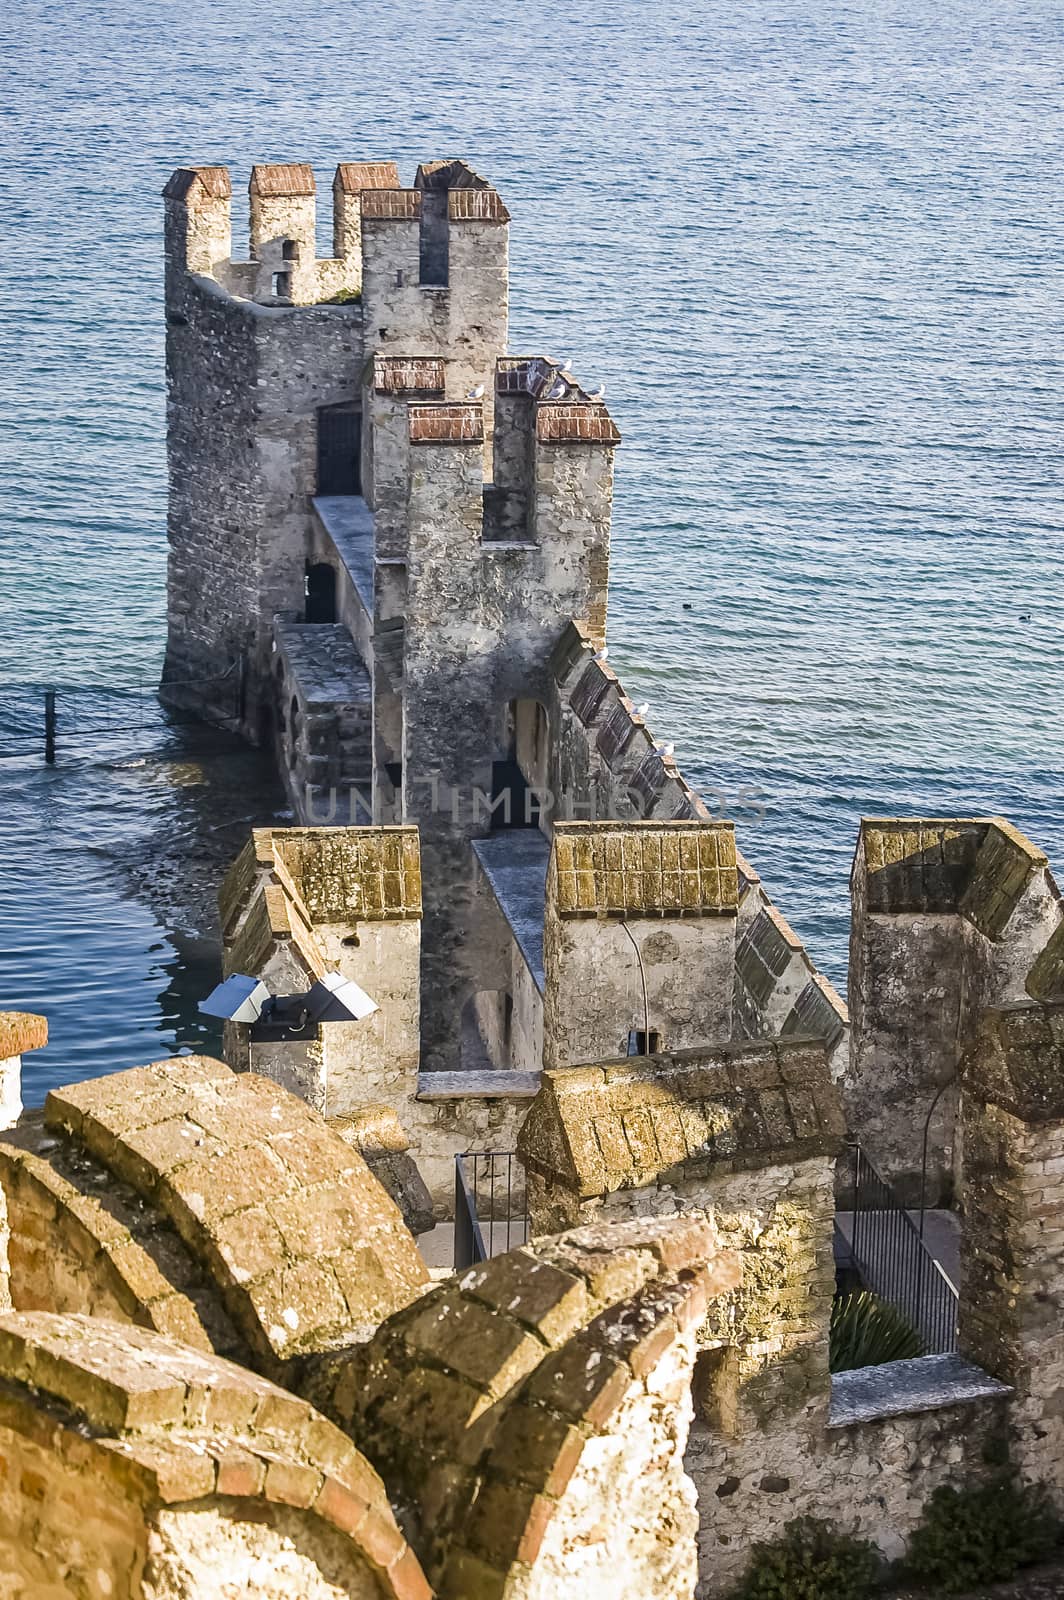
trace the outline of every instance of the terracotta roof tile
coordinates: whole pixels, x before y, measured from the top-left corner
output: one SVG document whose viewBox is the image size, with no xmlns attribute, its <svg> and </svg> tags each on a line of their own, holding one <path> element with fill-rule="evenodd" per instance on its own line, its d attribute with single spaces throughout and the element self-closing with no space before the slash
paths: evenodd
<svg viewBox="0 0 1064 1600">
<path fill-rule="evenodd" d="M 399 189 L 400 185 L 397 165 L 393 160 L 380 162 L 341 163 L 337 166 L 333 182 L 334 188 L 346 193 L 358 193 L 367 189 Z"/>
<path fill-rule="evenodd" d="M 185 199 L 194 185 L 198 184 L 209 197 L 220 199 L 230 198 L 231 194 L 231 183 L 228 170 L 225 166 L 181 167 L 173 173 L 163 190 L 164 197 L 172 199 Z"/>
<path fill-rule="evenodd" d="M 293 197 L 313 195 L 316 188 L 313 167 L 306 163 L 285 164 L 258 164 L 253 167 L 249 184 L 249 192 L 264 197 Z"/>
</svg>

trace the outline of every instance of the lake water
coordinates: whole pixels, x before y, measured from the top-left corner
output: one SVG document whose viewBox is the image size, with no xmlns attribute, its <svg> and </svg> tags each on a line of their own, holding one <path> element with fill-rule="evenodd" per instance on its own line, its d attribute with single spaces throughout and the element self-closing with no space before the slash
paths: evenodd
<svg viewBox="0 0 1064 1600">
<path fill-rule="evenodd" d="M 1064 4 L 779 3 L 600 0 L 593 8 L 430 0 L 370 6 L 299 0 L 269 11 L 241 0 L 97 5 L 16 0 L 0 24 L 7 65 L 1 192 L 5 422 L 0 440 L 0 1005 L 48 1012 L 53 1042 L 27 1065 L 28 1099 L 56 1080 L 133 1064 L 202 1040 L 194 1002 L 214 974 L 204 891 L 182 880 L 236 849 L 250 814 L 269 815 L 277 800 L 260 765 L 170 729 L 133 694 L 123 722 L 111 697 L 60 695 L 68 719 L 56 769 L 39 762 L 40 703 L 45 684 L 132 689 L 158 675 L 164 631 L 165 491 L 160 187 L 176 164 L 227 162 L 239 194 L 253 160 L 313 160 L 324 214 L 335 161 L 397 156 L 406 182 L 418 160 L 461 153 L 496 181 L 512 211 L 512 347 L 570 355 L 582 378 L 605 381 L 620 427 L 610 630 L 611 658 L 693 780 L 734 810 L 744 790 L 761 798 L 739 814 L 740 842 L 821 965 L 845 981 L 848 866 L 862 812 L 1005 812 L 1064 866 L 1064 455 L 1061 407 L 1064 259 L 1060 206 Z"/>
</svg>

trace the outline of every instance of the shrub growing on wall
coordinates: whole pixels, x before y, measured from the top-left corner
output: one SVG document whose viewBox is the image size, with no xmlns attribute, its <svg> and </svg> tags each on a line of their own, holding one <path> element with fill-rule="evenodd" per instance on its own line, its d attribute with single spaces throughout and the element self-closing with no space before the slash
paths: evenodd
<svg viewBox="0 0 1064 1600">
<path fill-rule="evenodd" d="M 755 1544 L 748 1570 L 736 1594 L 736 1600 L 864 1600 L 873 1592 L 880 1569 L 880 1557 L 874 1545 L 836 1533 L 827 1522 L 808 1517 L 789 1521 L 782 1536 L 771 1543 Z"/>
<path fill-rule="evenodd" d="M 943 1593 L 962 1593 L 974 1586 L 1010 1578 L 1020 1568 L 1047 1557 L 1061 1538 L 1061 1525 L 1043 1486 L 1028 1484 L 1015 1477 L 999 1476 L 986 1485 L 957 1489 L 943 1485 L 933 1493 L 925 1507 L 923 1517 L 910 1542 L 906 1568 L 918 1580 L 936 1585 Z"/>
</svg>

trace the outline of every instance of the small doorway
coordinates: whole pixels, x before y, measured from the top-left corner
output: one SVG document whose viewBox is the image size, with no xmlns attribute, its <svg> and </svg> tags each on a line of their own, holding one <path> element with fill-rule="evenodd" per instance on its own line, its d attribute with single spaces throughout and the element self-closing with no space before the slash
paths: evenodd
<svg viewBox="0 0 1064 1600">
<path fill-rule="evenodd" d="M 361 493 L 360 455 L 361 451 L 361 411 L 352 404 L 318 409 L 317 493 L 321 496 L 357 495 Z"/>
<path fill-rule="evenodd" d="M 329 563 L 316 563 L 307 565 L 305 592 L 305 620 L 307 624 L 324 624 L 335 623 L 337 619 L 336 602 L 336 572 Z"/>
</svg>

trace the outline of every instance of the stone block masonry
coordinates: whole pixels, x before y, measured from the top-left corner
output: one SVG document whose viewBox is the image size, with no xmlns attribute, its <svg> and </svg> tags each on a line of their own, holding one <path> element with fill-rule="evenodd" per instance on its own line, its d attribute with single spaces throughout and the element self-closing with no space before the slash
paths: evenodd
<svg viewBox="0 0 1064 1600">
<path fill-rule="evenodd" d="M 284 1377 L 303 1354 L 356 1338 L 421 1290 L 428 1275 L 397 1210 L 357 1153 L 300 1100 L 255 1075 L 234 1075 L 221 1062 L 185 1057 L 53 1091 L 46 1106 L 43 1133 L 29 1129 L 0 1144 L 0 1180 L 8 1203 L 10 1292 L 13 1308 L 88 1312 L 166 1332 L 201 1350 L 230 1355 L 271 1377 Z"/>
</svg>

